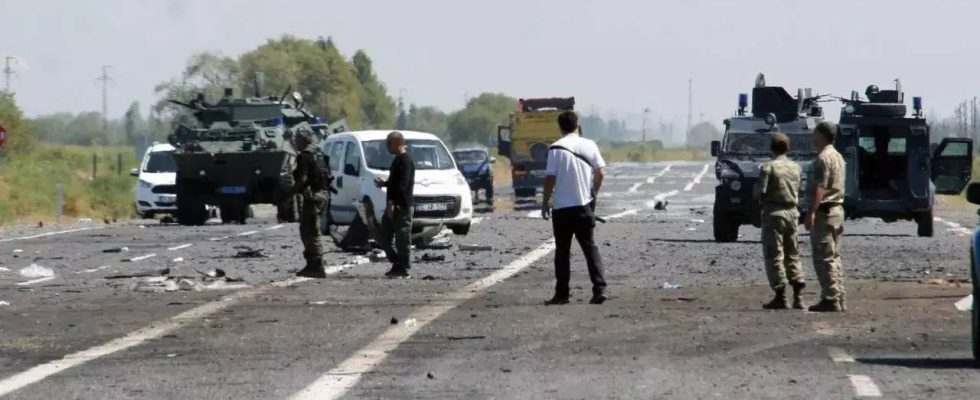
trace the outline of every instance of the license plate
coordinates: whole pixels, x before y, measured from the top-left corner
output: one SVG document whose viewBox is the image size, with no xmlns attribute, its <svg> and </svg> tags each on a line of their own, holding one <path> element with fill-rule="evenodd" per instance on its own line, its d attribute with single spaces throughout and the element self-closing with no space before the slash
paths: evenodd
<svg viewBox="0 0 980 400">
<path fill-rule="evenodd" d="M 416 205 L 415 206 L 415 211 L 448 211 L 451 206 L 447 203 L 421 203 Z"/>
<path fill-rule="evenodd" d="M 157 201 L 161 203 L 171 203 L 175 202 L 176 198 L 176 196 L 158 196 L 158 200 Z"/>
<path fill-rule="evenodd" d="M 246 192 L 246 188 L 243 186 L 223 186 L 218 189 L 218 192 L 222 194 L 243 194 Z"/>
</svg>

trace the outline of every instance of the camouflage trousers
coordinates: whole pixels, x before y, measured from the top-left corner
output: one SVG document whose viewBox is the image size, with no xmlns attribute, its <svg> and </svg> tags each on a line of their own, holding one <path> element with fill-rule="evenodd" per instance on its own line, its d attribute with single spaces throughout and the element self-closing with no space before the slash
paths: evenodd
<svg viewBox="0 0 980 400">
<path fill-rule="evenodd" d="M 327 202 L 326 195 L 321 193 L 313 194 L 308 193 L 303 196 L 303 200 L 300 208 L 299 223 L 300 237 L 304 246 L 304 250 L 303 254 L 308 266 L 322 266 L 322 255 L 323 251 L 320 236 L 319 221 L 324 207 Z"/>
<path fill-rule="evenodd" d="M 843 207 L 838 206 L 825 210 L 820 210 L 816 212 L 811 234 L 811 241 L 814 269 L 822 289 L 821 296 L 822 300 L 840 301 L 846 293 L 843 284 L 843 277 L 841 255 L 841 250 L 844 215 Z"/>
<path fill-rule="evenodd" d="M 768 210 L 763 212 L 762 219 L 762 230 L 761 235 L 767 276 L 771 287 L 775 290 L 785 289 L 787 282 L 792 285 L 805 282 L 798 250 L 798 226 L 799 212 L 794 208 L 781 210 Z"/>
</svg>

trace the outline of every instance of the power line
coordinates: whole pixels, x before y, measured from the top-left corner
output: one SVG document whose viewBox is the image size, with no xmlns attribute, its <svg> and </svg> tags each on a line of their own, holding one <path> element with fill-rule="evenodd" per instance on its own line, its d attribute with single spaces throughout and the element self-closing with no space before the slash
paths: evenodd
<svg viewBox="0 0 980 400">
<path fill-rule="evenodd" d="M 107 90 L 109 82 L 113 79 L 108 75 L 108 71 L 112 67 L 107 65 L 102 65 L 102 75 L 96 79 L 102 82 L 102 107 L 103 127 L 104 131 L 108 133 L 108 95 Z"/>
</svg>

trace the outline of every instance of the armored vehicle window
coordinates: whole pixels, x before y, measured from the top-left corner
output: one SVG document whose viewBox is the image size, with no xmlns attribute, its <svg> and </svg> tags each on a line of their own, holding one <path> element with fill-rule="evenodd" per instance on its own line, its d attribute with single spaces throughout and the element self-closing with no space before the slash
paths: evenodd
<svg viewBox="0 0 980 400">
<path fill-rule="evenodd" d="M 943 150 L 940 156 L 945 157 L 965 157 L 969 156 L 969 147 L 968 143 L 962 142 L 949 142 Z"/>
<path fill-rule="evenodd" d="M 485 152 L 477 150 L 471 150 L 469 151 L 457 151 L 453 153 L 457 162 L 460 163 L 474 163 L 483 162 L 487 160 L 487 155 Z"/>
<path fill-rule="evenodd" d="M 436 140 L 410 140 L 406 141 L 408 152 L 414 161 L 418 170 L 441 170 L 454 168 L 452 157 L 442 143 Z M 369 168 L 381 170 L 388 170 L 394 157 L 389 153 L 383 140 L 363 141 L 363 147 L 367 164 Z"/>
<path fill-rule="evenodd" d="M 329 166 L 332 171 L 340 171 L 340 164 L 343 157 L 343 153 L 344 143 L 339 141 L 333 143 L 329 150 L 329 154 L 330 162 Z"/>
<path fill-rule="evenodd" d="M 353 166 L 354 174 L 359 174 L 360 168 L 360 161 L 356 146 L 354 142 L 348 142 L 347 145 L 345 163 L 345 170 L 347 165 Z"/>
<path fill-rule="evenodd" d="M 149 158 L 143 172 L 154 173 L 161 173 L 176 172 L 176 164 L 171 155 L 171 151 L 150 152 Z"/>
<path fill-rule="evenodd" d="M 897 137 L 889 139 L 888 146 L 888 154 L 893 155 L 902 155 L 906 154 L 906 145 L 907 143 L 906 138 Z M 873 137 L 861 137 L 859 140 L 859 146 L 868 153 L 874 153 L 876 150 L 875 141 Z"/>
</svg>

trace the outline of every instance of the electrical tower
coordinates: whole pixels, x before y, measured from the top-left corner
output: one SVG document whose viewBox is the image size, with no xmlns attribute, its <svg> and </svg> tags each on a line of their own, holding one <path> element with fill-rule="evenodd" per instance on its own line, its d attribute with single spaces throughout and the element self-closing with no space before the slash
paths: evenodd
<svg viewBox="0 0 980 400">
<path fill-rule="evenodd" d="M 17 73 L 11 68 L 11 62 L 17 60 L 11 56 L 5 56 L 5 62 L 3 71 L 5 76 L 5 88 L 4 93 L 8 95 L 12 95 L 13 93 L 11 90 L 11 80 L 12 76 Z"/>
<path fill-rule="evenodd" d="M 102 82 L 102 110 L 103 128 L 107 135 L 108 133 L 108 97 L 107 90 L 109 82 L 113 80 L 108 74 L 108 72 L 111 67 L 107 65 L 102 65 L 102 75 L 96 79 Z"/>
<path fill-rule="evenodd" d="M 693 96 L 692 91 L 692 79 L 689 79 L 688 84 L 688 106 L 687 125 L 685 142 L 690 142 L 692 123 Z"/>
</svg>

